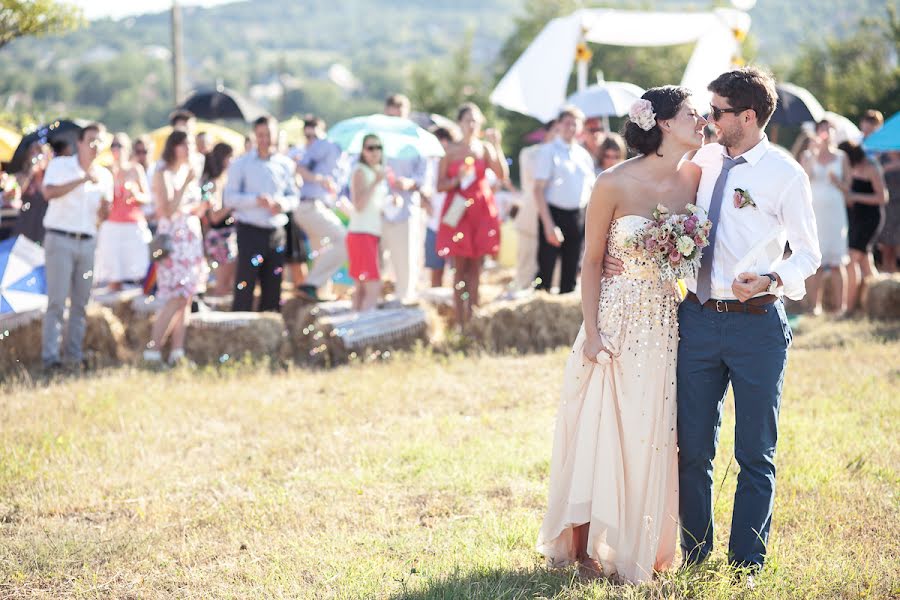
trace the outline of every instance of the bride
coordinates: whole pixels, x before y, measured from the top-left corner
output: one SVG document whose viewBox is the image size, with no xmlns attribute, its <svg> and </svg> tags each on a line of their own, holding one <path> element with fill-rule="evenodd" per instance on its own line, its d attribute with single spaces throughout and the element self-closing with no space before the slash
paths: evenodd
<svg viewBox="0 0 900 600">
<path fill-rule="evenodd" d="M 676 363 L 678 340 L 677 298 L 672 284 L 661 280 L 658 266 L 626 240 L 646 224 L 659 204 L 673 214 L 682 213 L 695 200 L 701 170 L 684 156 L 702 146 L 705 121 L 693 105 L 687 88 L 668 86 L 649 89 L 633 107 L 624 131 L 627 144 L 641 155 L 603 172 L 596 180 L 586 215 L 586 246 L 582 272 L 582 302 L 584 322 L 566 365 L 551 462 L 549 506 L 538 537 L 538 549 L 556 567 L 578 562 L 580 576 L 590 579 L 604 575 L 634 582 L 646 581 L 671 565 L 674 558 L 678 525 L 678 481 L 676 435 Z M 602 280 L 606 252 L 624 262 L 623 274 Z"/>
</svg>

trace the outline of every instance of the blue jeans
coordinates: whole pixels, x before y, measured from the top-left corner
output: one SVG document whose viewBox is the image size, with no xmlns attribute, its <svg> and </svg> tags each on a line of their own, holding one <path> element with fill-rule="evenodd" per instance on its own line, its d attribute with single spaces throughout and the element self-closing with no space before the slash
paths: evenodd
<svg viewBox="0 0 900 600">
<path fill-rule="evenodd" d="M 712 504 L 713 490 L 713 465 L 721 422 L 721 412 L 729 383 L 733 386 L 735 402 L 735 457 L 740 468 L 735 499 L 729 547 L 729 561 L 736 566 L 761 567 L 764 561 L 773 508 L 776 470 L 774 460 L 777 437 L 777 425 L 788 350 L 792 335 L 781 299 L 768 306 L 767 314 L 719 313 L 687 300 L 679 308 L 680 337 L 677 374 L 680 513 L 682 528 L 682 548 L 687 562 L 700 562 L 712 551 L 714 535 Z"/>
</svg>

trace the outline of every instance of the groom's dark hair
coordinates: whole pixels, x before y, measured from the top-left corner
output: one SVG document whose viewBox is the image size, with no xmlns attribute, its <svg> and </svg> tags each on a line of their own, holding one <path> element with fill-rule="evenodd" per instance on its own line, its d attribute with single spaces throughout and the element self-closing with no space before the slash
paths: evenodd
<svg viewBox="0 0 900 600">
<path fill-rule="evenodd" d="M 750 108 L 754 110 L 757 116 L 757 123 L 760 128 L 765 128 L 775 110 L 777 99 L 777 94 L 775 81 L 771 74 L 755 66 L 750 66 L 724 73 L 709 84 L 708 90 L 727 99 L 733 108 Z"/>
</svg>

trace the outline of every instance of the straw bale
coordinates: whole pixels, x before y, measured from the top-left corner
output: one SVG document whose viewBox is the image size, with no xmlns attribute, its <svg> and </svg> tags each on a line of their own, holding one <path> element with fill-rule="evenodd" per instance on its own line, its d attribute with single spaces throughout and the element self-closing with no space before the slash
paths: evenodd
<svg viewBox="0 0 900 600">
<path fill-rule="evenodd" d="M 863 290 L 862 301 L 863 312 L 869 317 L 875 319 L 895 319 L 900 318 L 900 273 L 883 274 L 866 279 Z"/>
<path fill-rule="evenodd" d="M 211 311 L 192 314 L 186 332 L 185 350 L 188 357 L 198 363 L 211 363 L 242 358 L 248 354 L 254 358 L 279 357 L 284 336 L 284 324 L 280 316 L 275 313 L 243 312 L 223 312 Z"/>
<path fill-rule="evenodd" d="M 477 309 L 469 325 L 468 333 L 479 345 L 491 352 L 502 352 L 512 350 L 520 352 L 540 352 L 573 342 L 582 323 L 580 296 L 576 294 L 556 295 L 539 292 L 525 298 L 493 302 Z"/>
<path fill-rule="evenodd" d="M 87 351 L 92 352 L 97 359 L 105 363 L 118 363 L 130 357 L 125 340 L 125 329 L 123 325 L 110 308 L 95 304 L 89 304 L 86 309 L 86 328 L 84 346 Z"/>
</svg>

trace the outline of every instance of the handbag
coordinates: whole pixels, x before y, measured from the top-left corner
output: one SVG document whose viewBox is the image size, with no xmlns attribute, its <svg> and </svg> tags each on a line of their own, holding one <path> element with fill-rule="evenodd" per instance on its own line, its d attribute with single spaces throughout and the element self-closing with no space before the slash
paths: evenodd
<svg viewBox="0 0 900 600">
<path fill-rule="evenodd" d="M 173 244 L 171 235 L 167 233 L 158 233 L 153 236 L 149 246 L 150 257 L 151 261 L 158 261 L 166 258 L 173 252 Z"/>
</svg>

